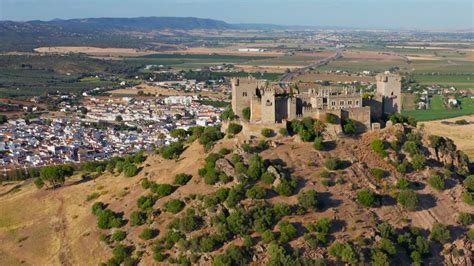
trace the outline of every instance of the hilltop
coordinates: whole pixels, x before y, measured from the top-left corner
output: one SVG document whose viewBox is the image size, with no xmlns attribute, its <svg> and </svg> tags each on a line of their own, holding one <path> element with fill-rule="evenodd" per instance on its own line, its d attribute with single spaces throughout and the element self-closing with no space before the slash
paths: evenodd
<svg viewBox="0 0 474 266">
<path fill-rule="evenodd" d="M 131 158 L 124 160 L 135 162 L 139 168 L 138 175 L 127 177 L 129 170 L 119 171 L 120 166 L 99 168 L 85 167 L 67 180 L 63 186 L 53 189 L 37 189 L 31 180 L 3 184 L 0 191 L 0 264 L 89 265 L 108 261 L 111 266 L 124 260 L 128 266 L 137 262 L 141 265 L 168 263 L 215 265 L 250 263 L 290 263 L 296 265 L 312 265 L 365 262 L 385 263 L 389 260 L 402 266 L 416 261 L 431 264 L 452 263 L 456 265 L 469 265 L 472 261 L 472 199 L 473 179 L 468 177 L 468 160 L 449 139 L 430 136 L 412 126 L 399 124 L 353 137 L 337 135 L 338 130 L 328 123 L 322 143 L 317 135 L 314 143 L 300 140 L 316 122 L 306 119 L 300 124 L 294 122 L 289 128 L 290 137 L 285 130 L 265 130 L 255 138 L 248 138 L 253 129 L 244 124 L 244 129 L 232 123 L 225 123 L 226 137 L 212 130 L 194 130 L 187 141 L 179 157 L 173 157 L 173 152 L 179 153 L 182 149 L 161 149 L 160 154 L 149 154 L 145 160 Z"/>
</svg>

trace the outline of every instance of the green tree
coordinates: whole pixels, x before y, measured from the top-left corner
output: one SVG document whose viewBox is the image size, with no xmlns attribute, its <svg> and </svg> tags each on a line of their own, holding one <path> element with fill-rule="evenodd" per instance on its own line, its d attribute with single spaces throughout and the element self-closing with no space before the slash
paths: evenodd
<svg viewBox="0 0 474 266">
<path fill-rule="evenodd" d="M 435 224 L 434 222 L 432 229 L 430 233 L 430 238 L 442 244 L 444 244 L 448 242 L 451 237 L 450 234 L 450 232 L 446 225 L 441 224 L 436 222 Z"/>
<path fill-rule="evenodd" d="M 251 111 L 250 107 L 247 107 L 242 110 L 242 115 L 244 119 L 244 120 L 249 121 L 251 118 Z"/>
<path fill-rule="evenodd" d="M 310 190 L 303 192 L 298 195 L 298 201 L 301 206 L 307 209 L 312 210 L 317 210 L 318 208 L 318 201 L 317 192 L 314 190 Z"/>
<path fill-rule="evenodd" d="M 366 207 L 374 207 L 375 205 L 376 198 L 376 194 L 373 192 L 367 189 L 362 189 L 357 192 L 357 202 Z"/>
<path fill-rule="evenodd" d="M 413 190 L 409 189 L 404 189 L 399 192 L 399 193 L 397 197 L 397 202 L 408 210 L 411 211 L 415 211 L 418 205 L 418 199 L 417 195 Z"/>
<path fill-rule="evenodd" d="M 445 188 L 445 182 L 443 178 L 439 175 L 435 174 L 429 178 L 428 183 L 434 188 L 438 190 L 444 190 Z"/>
</svg>

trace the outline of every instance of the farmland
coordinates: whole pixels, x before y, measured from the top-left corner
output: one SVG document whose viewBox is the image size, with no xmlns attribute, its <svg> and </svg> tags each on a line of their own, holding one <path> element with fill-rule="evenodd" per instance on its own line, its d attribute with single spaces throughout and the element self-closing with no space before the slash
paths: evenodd
<svg viewBox="0 0 474 266">
<path fill-rule="evenodd" d="M 415 118 L 419 121 L 427 121 L 443 119 L 456 117 L 466 115 L 474 114 L 474 99 L 464 98 L 460 100 L 461 104 L 461 109 L 447 109 L 444 107 L 443 100 L 440 96 L 433 96 L 430 101 L 430 108 L 427 110 L 406 110 L 402 111 L 403 114 Z"/>
</svg>

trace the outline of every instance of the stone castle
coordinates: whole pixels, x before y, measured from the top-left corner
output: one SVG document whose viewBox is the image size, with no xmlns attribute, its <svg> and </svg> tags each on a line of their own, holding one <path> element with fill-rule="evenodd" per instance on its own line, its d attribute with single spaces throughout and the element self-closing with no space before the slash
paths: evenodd
<svg viewBox="0 0 474 266">
<path fill-rule="evenodd" d="M 373 99 L 364 99 L 362 92 L 353 87 L 328 87 L 322 86 L 309 88 L 304 91 L 300 91 L 294 94 L 283 89 L 279 84 L 253 78 L 232 79 L 232 108 L 237 116 L 242 117 L 242 113 L 245 108 L 250 108 L 250 123 L 261 124 L 273 124 L 305 117 L 312 117 L 316 119 L 324 119 L 327 113 L 332 113 L 342 120 L 350 119 L 355 120 L 360 131 L 371 129 L 371 122 L 377 122 L 383 117 L 401 111 L 401 76 L 387 72 L 376 76 L 377 89 Z"/>
</svg>

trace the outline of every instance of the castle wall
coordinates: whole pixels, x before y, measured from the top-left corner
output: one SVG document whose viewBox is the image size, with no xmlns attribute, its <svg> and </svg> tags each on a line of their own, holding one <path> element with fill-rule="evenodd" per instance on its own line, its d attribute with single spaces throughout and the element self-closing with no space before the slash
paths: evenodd
<svg viewBox="0 0 474 266">
<path fill-rule="evenodd" d="M 351 119 L 356 121 L 357 129 L 360 132 L 367 131 L 365 130 L 370 130 L 371 126 L 371 108 L 367 106 L 367 107 L 352 108 L 344 109 L 341 110 L 341 116 L 340 114 L 341 119 L 345 120 L 346 119 Z"/>
<path fill-rule="evenodd" d="M 281 120 L 288 119 L 288 98 L 277 97 L 275 101 L 275 121 L 279 123 L 283 121 Z"/>
<path fill-rule="evenodd" d="M 288 115 L 287 119 L 290 120 L 295 119 L 297 116 L 297 99 L 293 98 L 288 98 L 287 101 L 287 105 Z"/>
<path fill-rule="evenodd" d="M 251 116 L 250 121 L 254 123 L 258 122 L 262 120 L 262 110 L 261 106 L 262 104 L 260 98 L 256 97 L 253 97 L 251 103 Z"/>
<path fill-rule="evenodd" d="M 232 108 L 234 112 L 237 116 L 242 117 L 242 110 L 248 107 L 250 107 L 251 103 L 251 99 L 256 92 L 258 85 L 257 80 L 252 78 L 244 78 L 242 79 L 232 79 Z"/>
</svg>

